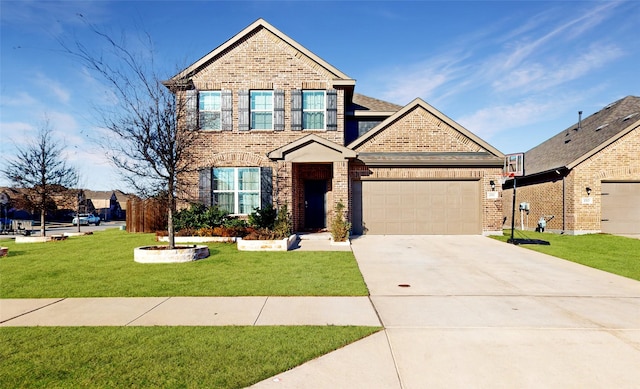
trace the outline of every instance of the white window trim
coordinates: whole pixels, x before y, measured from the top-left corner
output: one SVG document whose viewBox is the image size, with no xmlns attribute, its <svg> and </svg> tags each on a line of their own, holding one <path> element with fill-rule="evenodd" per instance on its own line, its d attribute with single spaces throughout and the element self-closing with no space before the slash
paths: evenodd
<svg viewBox="0 0 640 389">
<path fill-rule="evenodd" d="M 327 95 L 326 90 L 321 90 L 310 89 L 306 90 L 302 90 L 301 99 L 302 119 L 301 117 L 302 123 L 302 130 L 307 131 L 326 131 L 327 127 L 327 105 L 328 107 L 327 99 Z M 305 109 L 304 104 L 304 96 L 305 92 L 322 92 L 323 96 L 324 107 L 321 109 Z M 311 113 L 314 112 L 323 112 L 323 128 L 316 128 L 314 129 L 305 127 L 305 113 Z"/>
<path fill-rule="evenodd" d="M 240 206 L 239 201 L 241 193 L 254 193 L 258 195 L 258 202 L 257 206 L 260 210 L 261 206 L 261 175 L 262 173 L 260 167 L 214 167 L 211 175 L 213 180 L 215 176 L 215 169 L 233 169 L 234 189 L 232 190 L 220 190 L 216 189 L 212 190 L 213 195 L 220 193 L 233 193 L 234 201 L 234 211 L 229 215 L 234 216 L 249 215 L 244 213 L 240 213 L 239 210 Z M 239 173 L 239 169 L 256 169 L 258 173 L 258 189 L 254 190 L 240 190 Z"/>
<path fill-rule="evenodd" d="M 205 93 L 213 93 L 217 94 L 220 101 L 220 109 L 216 110 L 210 110 L 200 109 L 200 101 L 201 97 L 199 94 L 198 106 L 198 120 L 200 120 L 200 112 L 211 112 L 219 114 L 219 121 L 220 125 L 219 128 L 204 128 L 200 122 L 199 129 L 203 131 L 218 131 L 222 130 L 222 92 L 219 90 L 203 90 L 198 92 L 200 94 Z"/>
<path fill-rule="evenodd" d="M 274 96 L 274 90 L 249 90 L 249 126 L 250 130 L 257 131 L 270 131 L 274 130 L 274 103 L 275 105 Z M 271 95 L 271 109 L 269 110 L 252 109 L 251 105 L 252 97 L 253 92 L 269 92 Z M 265 113 L 268 112 L 271 114 L 271 128 L 254 128 L 253 113 Z"/>
</svg>

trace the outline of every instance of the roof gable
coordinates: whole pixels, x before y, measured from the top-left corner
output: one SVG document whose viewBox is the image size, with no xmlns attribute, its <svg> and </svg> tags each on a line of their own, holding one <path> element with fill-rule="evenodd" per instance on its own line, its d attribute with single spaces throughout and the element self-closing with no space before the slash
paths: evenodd
<svg viewBox="0 0 640 389">
<path fill-rule="evenodd" d="M 409 125 L 409 130 L 404 129 L 402 135 L 410 137 L 419 137 L 420 140 L 413 143 L 419 143 L 416 150 L 407 149 L 406 146 L 402 146 L 403 151 L 424 151 L 422 152 L 462 151 L 466 152 L 473 151 L 485 151 L 497 157 L 503 158 L 504 154 L 465 128 L 442 113 L 421 99 L 417 98 L 346 147 L 360 151 L 367 149 L 368 144 L 375 140 L 376 137 L 384 136 L 385 131 L 389 131 L 390 128 L 404 120 L 413 120 L 410 114 L 418 112 L 425 113 L 428 118 L 422 118 L 419 123 Z M 464 143 L 467 147 L 463 150 L 453 150 L 433 149 L 438 142 L 428 142 L 426 134 L 418 134 L 418 131 L 424 130 L 428 131 L 430 130 L 424 127 L 424 121 L 433 121 L 430 127 L 438 129 L 439 133 L 430 134 L 436 137 L 449 136 L 456 139 L 460 144 Z M 394 141 L 399 137 L 396 133 Z M 393 140 L 385 139 L 385 143 Z M 379 151 L 377 150 L 366 150 L 369 151 Z M 410 130 L 415 133 L 409 133 Z"/>
<path fill-rule="evenodd" d="M 313 134 L 310 134 L 306 136 L 270 152 L 267 156 L 272 159 L 289 161 L 290 162 L 329 162 L 340 161 L 349 158 L 354 158 L 358 155 L 352 150 L 339 145 L 326 139 Z"/>
<path fill-rule="evenodd" d="M 576 123 L 525 153 L 525 174 L 530 175 L 549 171 L 560 168 L 572 168 L 606 147 L 621 137 L 640 126 L 640 97 L 628 96 L 607 106 L 578 123 Z"/>
<path fill-rule="evenodd" d="M 166 84 L 179 84 L 181 80 L 186 80 L 194 75 L 228 51 L 233 49 L 237 44 L 256 31 L 262 29 L 267 30 L 292 47 L 320 67 L 334 76 L 334 85 L 355 85 L 355 81 L 339 70 L 322 59 L 288 36 L 261 18 L 260 18 L 227 41 L 170 79 Z"/>
</svg>

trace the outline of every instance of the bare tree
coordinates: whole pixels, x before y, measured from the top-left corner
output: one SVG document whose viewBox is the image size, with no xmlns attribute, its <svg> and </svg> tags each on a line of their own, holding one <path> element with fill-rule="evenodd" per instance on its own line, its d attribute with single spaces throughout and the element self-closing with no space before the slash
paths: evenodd
<svg viewBox="0 0 640 389">
<path fill-rule="evenodd" d="M 32 204 L 35 210 L 40 212 L 41 235 L 46 236 L 45 220 L 47 211 L 56 206 L 52 196 L 67 194 L 69 188 L 76 185 L 78 178 L 78 173 L 75 168 L 67 165 L 66 161 L 62 158 L 63 146 L 53 138 L 52 130 L 47 119 L 33 140 L 24 147 L 17 146 L 17 153 L 15 157 L 9 160 L 6 166 L 1 170 L 5 177 L 17 186 L 24 190 L 24 199 L 26 203 Z"/>
<path fill-rule="evenodd" d="M 176 98 L 175 91 L 180 95 L 181 86 L 172 86 L 173 91 L 163 84 L 163 78 L 158 75 L 155 65 L 151 40 L 148 34 L 144 36 L 143 46 L 149 49 L 140 55 L 128 48 L 125 40 L 118 42 L 89 23 L 89 27 L 105 44 L 105 51 L 98 52 L 77 40 L 73 44 L 61 43 L 66 53 L 71 55 L 103 80 L 116 103 L 110 108 L 103 106 L 99 112 L 100 125 L 107 129 L 108 139 L 103 145 L 111 162 L 124 173 L 123 178 L 144 197 L 160 193 L 166 193 L 168 205 L 168 231 L 170 248 L 175 247 L 175 235 L 173 220 L 181 190 L 179 179 L 196 170 L 191 150 L 198 133 L 181 125 L 186 122 L 187 100 Z"/>
</svg>

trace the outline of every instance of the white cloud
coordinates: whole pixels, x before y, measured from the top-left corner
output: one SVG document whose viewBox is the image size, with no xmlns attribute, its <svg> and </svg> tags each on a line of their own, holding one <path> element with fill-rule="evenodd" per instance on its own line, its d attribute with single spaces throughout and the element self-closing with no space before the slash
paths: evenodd
<svg viewBox="0 0 640 389">
<path fill-rule="evenodd" d="M 505 73 L 503 77 L 494 79 L 492 86 L 496 91 L 501 92 L 516 90 L 521 94 L 549 89 L 582 77 L 597 69 L 602 67 L 624 55 L 623 50 L 615 45 L 607 45 L 600 43 L 594 43 L 585 51 L 577 52 L 575 56 L 568 55 L 568 59 L 562 58 L 546 58 L 547 63 L 535 62 L 523 65 Z"/>
<path fill-rule="evenodd" d="M 0 106 L 17 107 L 21 107 L 34 106 L 39 102 L 33 96 L 26 92 L 22 91 L 17 93 L 17 95 L 13 96 L 8 96 L 0 92 Z"/>
<path fill-rule="evenodd" d="M 70 91 L 63 87 L 61 83 L 48 77 L 41 73 L 37 73 L 34 79 L 35 84 L 44 89 L 47 90 L 57 98 L 60 102 L 64 103 L 68 103 L 70 99 L 71 95 Z"/>
<path fill-rule="evenodd" d="M 457 121 L 465 127 L 482 138 L 488 139 L 498 133 L 525 125 L 530 125 L 542 120 L 542 118 L 548 119 L 552 111 L 559 112 L 564 104 L 560 104 L 556 101 L 523 101 L 508 105 L 501 105 L 487 106 L 469 115 L 458 118 Z"/>
</svg>

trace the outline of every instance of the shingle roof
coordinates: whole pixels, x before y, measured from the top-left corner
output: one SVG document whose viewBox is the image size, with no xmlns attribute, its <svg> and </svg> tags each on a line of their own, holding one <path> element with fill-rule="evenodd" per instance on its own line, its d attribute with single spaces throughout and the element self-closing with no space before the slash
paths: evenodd
<svg viewBox="0 0 640 389">
<path fill-rule="evenodd" d="M 358 93 L 354 93 L 352 100 L 353 107 L 354 111 L 363 111 L 386 112 L 396 112 L 402 109 L 402 106 L 381 100 L 367 96 Z"/>
<path fill-rule="evenodd" d="M 494 166 L 501 167 L 504 159 L 487 152 L 387 152 L 381 152 L 377 153 L 359 153 L 358 158 L 370 166 L 469 166 Z"/>
<path fill-rule="evenodd" d="M 571 168 L 617 139 L 640 125 L 640 97 L 629 96 L 608 105 L 599 111 L 582 120 L 578 129 L 578 122 L 537 146 L 526 152 L 524 157 L 525 171 L 526 176 L 562 168 Z"/>
</svg>

